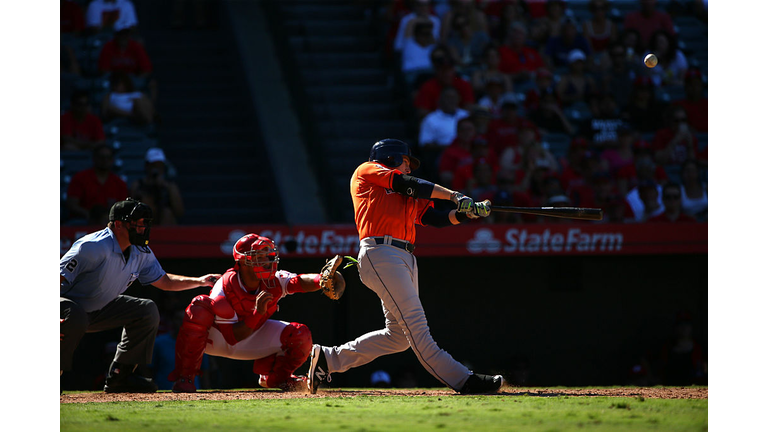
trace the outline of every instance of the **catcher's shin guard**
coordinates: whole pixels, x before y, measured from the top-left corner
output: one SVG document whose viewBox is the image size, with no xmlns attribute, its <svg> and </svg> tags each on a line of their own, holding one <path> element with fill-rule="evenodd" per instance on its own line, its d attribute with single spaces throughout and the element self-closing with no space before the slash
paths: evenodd
<svg viewBox="0 0 768 432">
<path fill-rule="evenodd" d="M 272 388 L 280 387 L 291 379 L 293 372 L 307 360 L 312 347 L 312 339 L 310 330 L 306 325 L 293 322 L 284 328 L 280 336 L 282 353 L 254 361 L 254 372 L 263 375 L 268 375 L 266 381 L 267 387 Z M 265 367 L 272 361 L 271 369 L 268 374 L 264 373 Z"/>
<path fill-rule="evenodd" d="M 213 302 L 207 295 L 196 296 L 188 307 L 176 341 L 175 368 L 168 376 L 169 381 L 176 381 L 180 378 L 193 379 L 198 374 L 203 355 L 208 339 L 209 330 L 214 321 Z"/>
</svg>

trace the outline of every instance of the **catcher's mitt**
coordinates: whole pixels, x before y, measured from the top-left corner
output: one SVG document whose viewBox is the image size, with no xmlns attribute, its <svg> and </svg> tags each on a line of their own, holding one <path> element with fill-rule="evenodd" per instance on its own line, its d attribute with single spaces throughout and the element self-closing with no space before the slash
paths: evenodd
<svg viewBox="0 0 768 432">
<path fill-rule="evenodd" d="M 327 260 L 320 273 L 321 277 L 320 282 L 320 286 L 324 294 L 332 300 L 338 300 L 344 293 L 346 284 L 342 274 L 336 270 L 342 264 L 343 258 L 339 255 L 336 256 L 328 260 Z"/>
</svg>

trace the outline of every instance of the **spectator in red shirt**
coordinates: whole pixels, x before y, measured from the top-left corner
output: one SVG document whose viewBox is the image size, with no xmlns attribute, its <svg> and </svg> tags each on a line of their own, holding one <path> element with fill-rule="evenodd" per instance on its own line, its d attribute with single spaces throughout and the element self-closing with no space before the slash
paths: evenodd
<svg viewBox="0 0 768 432">
<path fill-rule="evenodd" d="M 668 175 L 662 166 L 654 162 L 650 143 L 641 139 L 634 142 L 633 146 L 634 160 L 632 164 L 625 165 L 617 170 L 615 175 L 620 193 L 625 195 L 632 189 L 636 187 L 639 181 L 643 179 L 652 180 L 660 184 L 665 184 L 668 179 Z"/>
<path fill-rule="evenodd" d="M 452 143 L 443 151 L 439 158 L 438 167 L 438 172 L 441 184 L 451 185 L 456 171 L 459 166 L 472 163 L 472 156 L 471 147 L 476 134 L 475 126 L 471 117 L 464 117 L 457 122 L 456 131 L 456 136 Z"/>
<path fill-rule="evenodd" d="M 531 123 L 518 115 L 518 102 L 512 97 L 508 97 L 501 104 L 501 118 L 491 120 L 488 127 L 488 140 L 491 147 L 496 154 L 501 155 L 509 147 L 515 148 L 519 145 L 518 134 L 523 126 Z M 536 128 L 537 141 L 540 138 L 540 134 Z"/>
<path fill-rule="evenodd" d="M 60 0 L 60 33 L 65 34 L 71 33 L 78 34 L 85 29 L 85 25 L 84 12 L 78 3 L 72 0 Z"/>
<path fill-rule="evenodd" d="M 489 147 L 487 141 L 480 137 L 475 137 L 470 146 L 471 158 L 467 160 L 463 160 L 461 164 L 457 166 L 451 183 L 452 189 L 461 191 L 466 190 L 471 179 L 476 175 L 475 170 L 476 166 L 480 161 L 490 166 L 494 176 L 493 184 L 499 172 L 499 165 L 497 157 Z"/>
<path fill-rule="evenodd" d="M 684 108 L 678 105 L 674 105 L 668 108 L 666 115 L 667 121 L 667 126 L 657 131 L 651 144 L 656 162 L 660 164 L 680 164 L 687 159 L 697 159 L 698 141 L 688 124 L 687 115 Z"/>
<path fill-rule="evenodd" d="M 70 221 L 73 222 L 95 224 L 98 219 L 102 218 L 115 202 L 125 200 L 127 196 L 127 184 L 118 176 L 112 170 L 114 159 L 114 153 L 112 148 L 106 144 L 96 147 L 93 151 L 93 167 L 79 172 L 74 175 L 68 187 L 66 202 Z"/>
<path fill-rule="evenodd" d="M 692 126 L 695 132 L 708 132 L 708 100 L 703 94 L 703 82 L 701 72 L 696 69 L 690 69 L 685 75 L 685 98 L 672 103 L 683 107 L 687 114 L 690 126 Z"/>
<path fill-rule="evenodd" d="M 71 98 L 71 109 L 60 116 L 60 144 L 61 150 L 66 151 L 89 150 L 100 144 L 104 144 L 106 138 L 101 120 L 95 115 L 90 112 L 89 95 L 87 91 L 76 91 Z"/>
<path fill-rule="evenodd" d="M 516 22 L 511 25 L 510 29 L 510 33 L 504 45 L 499 48 L 499 52 L 501 59 L 499 68 L 503 73 L 510 74 L 516 83 L 529 81 L 535 79 L 535 72 L 540 68 L 545 67 L 544 61 L 538 51 L 530 47 L 526 46 L 526 41 L 528 32 L 526 27 L 523 23 Z"/>
<path fill-rule="evenodd" d="M 695 222 L 694 218 L 682 212 L 681 197 L 681 189 L 679 184 L 670 182 L 665 185 L 662 190 L 662 200 L 664 204 L 664 212 L 647 220 L 649 222 Z"/>
<path fill-rule="evenodd" d="M 634 29 L 638 31 L 644 46 L 648 46 L 650 42 L 652 34 L 658 30 L 664 30 L 671 34 L 675 35 L 674 25 L 670 15 L 663 11 L 656 10 L 656 0 L 637 0 L 640 4 L 640 10 L 634 11 L 627 14 L 624 21 L 624 29 Z"/>
<path fill-rule="evenodd" d="M 132 39 L 131 29 L 122 27 L 118 25 L 114 34 L 113 39 L 107 42 L 103 47 L 100 53 L 98 63 L 98 68 L 101 73 L 107 73 L 119 71 L 127 73 L 137 78 L 147 78 L 152 71 L 152 64 L 142 44 Z"/>
<path fill-rule="evenodd" d="M 453 60 L 448 56 L 450 55 L 434 53 L 439 49 L 435 48 L 432 58 L 434 70 L 434 76 L 422 84 L 417 93 L 414 100 L 414 105 L 417 111 L 419 121 L 431 112 L 435 111 L 438 107 L 441 92 L 444 87 L 454 87 L 457 91 L 459 95 L 459 106 L 464 109 L 470 109 L 475 102 L 474 92 L 471 84 L 456 74 Z"/>
<path fill-rule="evenodd" d="M 568 119 L 564 114 L 560 105 L 555 89 L 551 87 L 546 89 L 542 89 L 540 93 L 538 105 L 530 114 L 530 119 L 540 128 L 547 133 L 564 133 L 570 135 L 576 134 L 578 130 Z"/>
</svg>

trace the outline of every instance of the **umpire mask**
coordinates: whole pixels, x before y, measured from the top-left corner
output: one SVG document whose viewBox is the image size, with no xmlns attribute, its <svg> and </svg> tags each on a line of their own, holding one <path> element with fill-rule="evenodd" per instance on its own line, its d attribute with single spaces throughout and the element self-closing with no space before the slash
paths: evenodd
<svg viewBox="0 0 768 432">
<path fill-rule="evenodd" d="M 113 205 L 110 211 L 109 220 L 113 222 L 118 220 L 124 222 L 129 235 L 129 241 L 132 245 L 136 245 L 141 252 L 150 253 L 148 248 L 151 224 L 152 224 L 152 211 L 149 206 L 132 198 L 128 198 L 127 200 L 119 202 Z M 142 226 L 144 229 L 143 233 L 137 232 Z M 139 226 L 139 221 L 143 222 Z"/>
</svg>

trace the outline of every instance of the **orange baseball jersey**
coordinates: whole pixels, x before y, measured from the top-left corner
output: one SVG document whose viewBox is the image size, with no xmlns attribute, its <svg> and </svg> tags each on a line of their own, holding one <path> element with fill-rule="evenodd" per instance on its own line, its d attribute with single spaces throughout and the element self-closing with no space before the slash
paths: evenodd
<svg viewBox="0 0 768 432">
<path fill-rule="evenodd" d="M 389 235 L 415 244 L 415 224 L 423 225 L 421 219 L 428 208 L 435 206 L 431 200 L 421 198 L 415 199 L 398 193 L 392 190 L 392 176 L 397 173 L 402 174 L 399 170 L 386 167 L 376 162 L 369 161 L 361 164 L 353 173 L 350 183 L 350 190 L 355 212 L 355 220 L 360 240 L 366 237 Z"/>
</svg>

